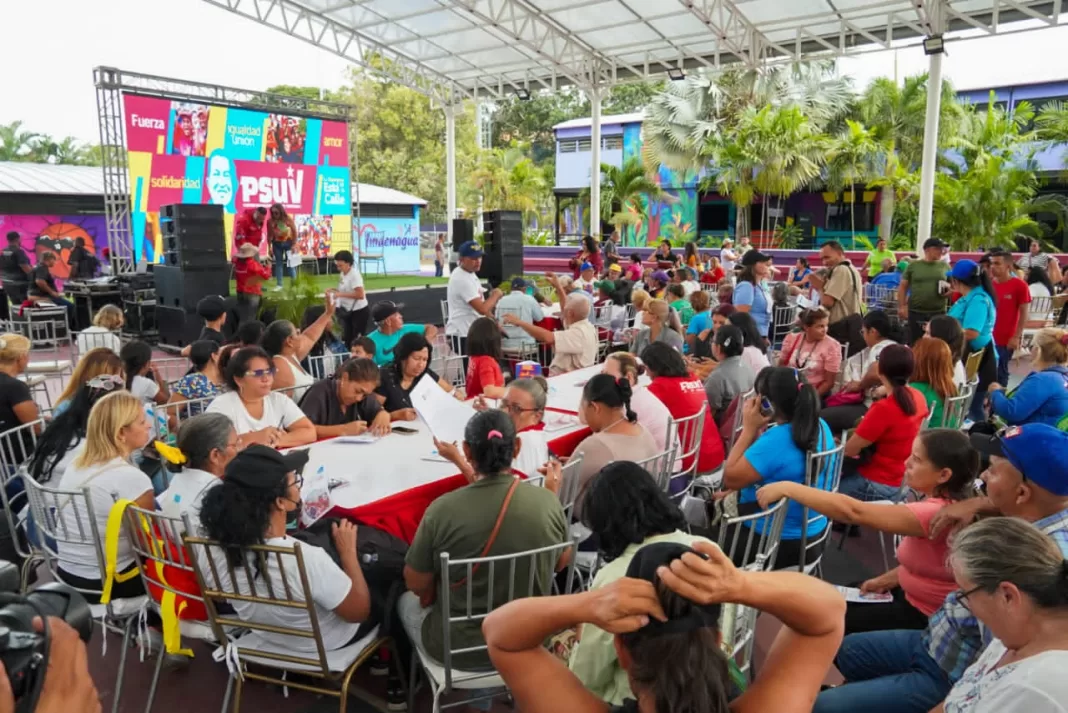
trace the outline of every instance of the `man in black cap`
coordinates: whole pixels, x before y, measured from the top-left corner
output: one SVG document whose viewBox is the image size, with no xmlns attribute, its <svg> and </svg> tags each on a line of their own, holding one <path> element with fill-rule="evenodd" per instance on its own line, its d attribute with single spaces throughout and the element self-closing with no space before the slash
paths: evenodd
<svg viewBox="0 0 1068 713">
<path fill-rule="evenodd" d="M 432 325 L 412 324 L 405 325 L 402 313 L 405 304 L 389 301 L 382 301 L 374 304 L 371 309 L 371 319 L 378 327 L 366 336 L 375 344 L 376 350 L 374 356 L 375 363 L 379 366 L 385 366 L 393 361 L 393 351 L 396 345 L 404 334 L 415 332 L 424 334 L 428 342 L 432 343 L 437 334 L 437 328 Z"/>
<path fill-rule="evenodd" d="M 227 315 L 227 301 L 219 295 L 209 295 L 198 301 L 196 308 L 197 314 L 203 319 L 205 323 L 198 337 L 197 341 L 213 341 L 221 346 L 228 341 L 222 331 Z M 184 357 L 190 356 L 191 344 L 183 348 L 180 353 Z"/>
<path fill-rule="evenodd" d="M 923 260 L 911 260 L 903 274 L 898 289 L 898 312 L 900 317 L 907 320 L 909 340 L 912 344 L 924 335 L 924 324 L 935 317 L 946 313 L 949 285 L 946 276 L 950 268 L 942 259 L 942 251 L 947 245 L 936 237 L 926 240 L 923 246 Z"/>
</svg>

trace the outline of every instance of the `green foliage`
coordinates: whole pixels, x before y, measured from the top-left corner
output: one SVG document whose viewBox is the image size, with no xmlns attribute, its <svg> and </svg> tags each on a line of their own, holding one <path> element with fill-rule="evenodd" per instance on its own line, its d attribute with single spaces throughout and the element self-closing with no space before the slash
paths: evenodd
<svg viewBox="0 0 1068 713">
<path fill-rule="evenodd" d="M 603 163 L 601 167 L 602 176 L 600 186 L 600 215 L 601 219 L 617 227 L 626 226 L 635 226 L 648 220 L 647 206 L 649 201 L 675 202 L 673 198 L 665 193 L 654 178 L 650 177 L 639 158 L 633 157 L 624 162 L 622 168 Z M 590 189 L 586 188 L 580 193 L 579 200 L 588 206 L 591 199 Z"/>
<path fill-rule="evenodd" d="M 54 136 L 22 130 L 23 122 L 15 121 L 5 125 L 0 125 L 0 161 L 18 161 L 22 162 L 96 166 L 101 165 L 100 146 L 84 144 L 69 136 L 58 140 Z"/>
<path fill-rule="evenodd" d="M 774 234 L 774 243 L 778 248 L 787 249 L 795 249 L 799 246 L 803 233 L 802 229 L 795 223 L 782 225 L 777 227 Z"/>
<path fill-rule="evenodd" d="M 515 144 L 506 149 L 492 149 L 479 152 L 475 166 L 469 175 L 464 190 L 463 201 L 469 214 L 477 214 L 480 198 L 483 210 L 514 210 L 522 212 L 529 221 L 549 209 L 550 187 L 543 172 L 526 153 L 527 147 Z"/>
<path fill-rule="evenodd" d="M 265 290 L 262 299 L 261 312 L 274 310 L 274 319 L 287 320 L 299 326 L 305 311 L 308 307 L 322 304 L 323 300 L 321 296 L 322 289 L 313 276 L 305 272 L 298 271 L 295 278 L 285 283 L 283 289 L 278 291 Z"/>
</svg>

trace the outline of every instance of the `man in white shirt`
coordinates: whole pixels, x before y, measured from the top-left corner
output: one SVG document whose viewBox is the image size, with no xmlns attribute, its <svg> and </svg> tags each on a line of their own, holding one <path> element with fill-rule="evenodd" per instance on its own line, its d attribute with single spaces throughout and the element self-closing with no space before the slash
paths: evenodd
<svg viewBox="0 0 1068 713">
<path fill-rule="evenodd" d="M 578 294 L 572 294 L 567 297 L 562 313 L 565 329 L 560 331 L 550 331 L 519 319 L 515 315 L 505 314 L 503 320 L 505 324 L 518 327 L 541 343 L 554 346 L 554 358 L 550 365 L 550 377 L 590 366 L 596 363 L 598 348 L 598 334 L 596 329 L 589 321 L 590 301 Z"/>
<path fill-rule="evenodd" d="M 578 279 L 574 280 L 573 285 L 574 289 L 580 289 L 592 294 L 594 290 L 594 285 L 597 279 L 593 265 L 588 262 L 584 262 L 580 267 L 580 275 Z"/>
<path fill-rule="evenodd" d="M 499 289 L 493 289 L 488 298 L 484 298 L 484 290 L 477 275 L 483 255 L 481 248 L 476 241 L 467 241 L 461 245 L 458 251 L 459 261 L 457 268 L 450 276 L 447 288 L 448 319 L 445 331 L 454 352 L 466 355 L 466 345 L 467 335 L 472 323 L 481 316 L 493 317 L 495 307 L 502 294 Z"/>
<path fill-rule="evenodd" d="M 733 250 L 733 241 L 729 238 L 723 238 L 720 261 L 727 277 L 732 276 L 736 261 L 739 259 L 739 255 Z"/>
<path fill-rule="evenodd" d="M 531 286 L 521 277 L 515 277 L 511 284 L 511 292 L 500 299 L 496 307 L 496 314 L 498 321 L 502 321 L 504 314 L 515 314 L 522 322 L 535 323 L 544 319 L 544 313 L 535 298 L 525 292 Z M 513 326 L 504 326 L 503 330 L 506 335 L 502 341 L 502 347 L 506 350 L 516 350 L 536 345 L 536 340 L 520 328 Z"/>
<path fill-rule="evenodd" d="M 362 276 L 355 266 L 353 253 L 347 250 L 341 250 L 336 253 L 334 260 L 340 274 L 339 288 L 326 291 L 333 296 L 337 308 L 336 313 L 343 329 L 343 341 L 346 347 L 351 346 L 352 340 L 361 335 L 366 335 L 369 316 L 369 310 Z"/>
</svg>

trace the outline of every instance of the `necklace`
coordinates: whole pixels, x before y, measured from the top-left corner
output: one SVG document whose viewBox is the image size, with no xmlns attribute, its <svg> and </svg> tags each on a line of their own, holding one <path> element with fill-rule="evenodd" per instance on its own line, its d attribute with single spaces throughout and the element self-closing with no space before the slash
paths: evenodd
<svg viewBox="0 0 1068 713">
<path fill-rule="evenodd" d="M 801 370 L 805 369 L 815 350 L 818 346 L 820 342 L 813 342 L 809 352 L 805 357 L 803 362 L 801 361 L 803 345 L 808 342 L 807 337 L 805 337 L 802 344 L 798 347 L 796 356 L 794 360 L 797 368 Z"/>
<path fill-rule="evenodd" d="M 625 416 L 618 419 L 608 426 L 602 429 L 600 433 L 604 433 L 609 431 L 616 426 L 621 423 L 628 420 Z"/>
</svg>

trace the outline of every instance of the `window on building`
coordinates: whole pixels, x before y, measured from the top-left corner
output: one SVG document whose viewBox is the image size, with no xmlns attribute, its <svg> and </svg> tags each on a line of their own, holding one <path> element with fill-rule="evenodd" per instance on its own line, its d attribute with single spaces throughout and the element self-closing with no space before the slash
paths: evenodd
<svg viewBox="0 0 1068 713">
<path fill-rule="evenodd" d="M 592 151 L 592 143 L 590 138 L 581 138 L 577 140 L 577 151 L 582 152 L 588 152 Z"/>
<path fill-rule="evenodd" d="M 612 150 L 621 151 L 623 148 L 623 140 L 622 136 L 608 136 L 603 138 L 602 143 L 604 150 Z"/>
<path fill-rule="evenodd" d="M 563 140 L 558 142 L 558 153 L 574 153 L 576 150 L 576 141 L 572 140 Z"/>
<path fill-rule="evenodd" d="M 827 204 L 826 230 L 830 231 L 849 232 L 853 231 L 862 232 L 871 231 L 875 229 L 874 219 L 875 203 L 867 203 L 857 202 L 852 213 L 849 202 Z"/>
</svg>

